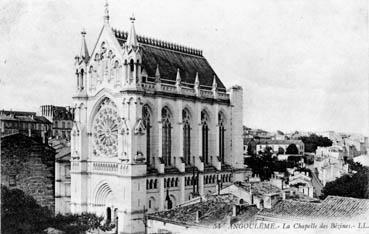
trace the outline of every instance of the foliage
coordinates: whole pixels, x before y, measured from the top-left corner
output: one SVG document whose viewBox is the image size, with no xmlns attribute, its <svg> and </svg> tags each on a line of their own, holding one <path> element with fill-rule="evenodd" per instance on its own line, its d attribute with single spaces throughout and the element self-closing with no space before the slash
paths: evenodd
<svg viewBox="0 0 369 234">
<path fill-rule="evenodd" d="M 321 198 L 323 199 L 329 195 L 342 196 L 347 197 L 362 198 L 369 199 L 369 168 L 364 167 L 357 163 L 353 163 L 355 164 L 350 164 L 350 168 L 356 171 L 356 173 L 351 175 L 349 174 L 336 179 L 336 181 L 328 182 L 323 189 Z"/>
<path fill-rule="evenodd" d="M 311 134 L 310 136 L 303 136 L 298 139 L 302 140 L 305 146 L 305 152 L 315 152 L 318 146 L 325 147 L 332 146 L 332 142 L 329 138 L 321 136 L 319 136 L 315 134 Z"/>
<path fill-rule="evenodd" d="M 281 147 L 279 147 L 278 150 L 278 156 L 280 154 L 284 154 L 285 152 L 285 150 Z"/>
<path fill-rule="evenodd" d="M 42 229 L 43 230 L 48 227 L 48 223 L 51 217 L 52 217 L 52 213 L 48 209 L 37 204 L 36 200 L 31 196 L 24 194 L 23 190 L 15 189 L 9 189 L 5 186 L 1 186 L 2 193 L 1 200 L 2 207 L 1 208 L 1 225 L 2 233 L 20 233 L 18 234 L 26 233 L 42 233 Z"/>
<path fill-rule="evenodd" d="M 259 175 L 260 179 L 263 180 L 268 180 L 272 177 L 271 176 L 274 171 L 282 172 L 287 174 L 287 168 L 291 168 L 296 167 L 297 163 L 284 160 L 279 161 L 276 157 L 272 157 L 272 153 L 269 148 L 263 151 L 265 152 L 261 152 L 261 155 L 249 157 L 250 158 L 245 158 L 245 164 L 246 164 L 252 169 L 253 173 Z"/>
<path fill-rule="evenodd" d="M 286 149 L 286 154 L 298 154 L 299 152 L 299 151 L 296 145 L 294 144 L 290 144 Z"/>
<path fill-rule="evenodd" d="M 103 218 L 91 213 L 73 214 L 63 215 L 59 214 L 54 217 L 51 211 L 45 207 L 41 207 L 32 196 L 26 195 L 22 190 L 16 189 L 10 189 L 2 185 L 2 194 L 1 201 L 2 205 L 1 228 L 3 233 L 17 233 L 21 234 L 36 233 L 42 233 L 46 228 L 51 227 L 55 228 L 69 234 L 75 234 L 84 233 L 95 229 L 99 229 L 104 231 L 108 231 L 114 228 L 114 224 L 102 224 Z"/>
</svg>

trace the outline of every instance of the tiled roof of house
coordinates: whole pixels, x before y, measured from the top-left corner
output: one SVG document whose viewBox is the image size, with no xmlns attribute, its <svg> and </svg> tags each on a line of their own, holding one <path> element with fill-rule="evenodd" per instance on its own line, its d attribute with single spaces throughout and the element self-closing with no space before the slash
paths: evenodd
<svg viewBox="0 0 369 234">
<path fill-rule="evenodd" d="M 196 73 L 198 73 L 200 88 L 207 89 L 211 89 L 214 77 L 216 78 L 218 90 L 225 91 L 225 87 L 203 55 L 202 56 L 202 51 L 163 41 L 149 38 L 142 36 L 137 37 L 142 53 L 142 66 L 146 71 L 149 77 L 155 77 L 157 67 L 159 67 L 160 77 L 163 83 L 170 82 L 175 85 L 176 80 L 177 70 L 179 69 L 181 81 L 188 84 L 193 85 L 195 81 Z M 129 33 L 114 30 L 115 35 L 122 47 L 126 41 Z"/>
<path fill-rule="evenodd" d="M 149 218 L 163 221 L 177 223 L 183 225 L 190 225 L 208 226 L 216 223 L 221 224 L 227 224 L 227 217 L 230 217 L 232 214 L 233 204 L 237 204 L 238 198 L 231 194 L 223 194 L 221 195 L 212 195 L 207 197 L 206 200 L 192 204 L 175 208 L 170 210 L 158 212 L 149 215 Z M 240 210 L 239 216 L 237 221 L 250 219 L 252 217 L 259 211 L 255 206 L 250 206 L 246 203 Z M 199 222 L 196 222 L 196 214 L 199 210 L 200 212 Z"/>
<path fill-rule="evenodd" d="M 73 113 L 73 109 L 69 110 L 65 107 L 59 106 L 54 106 L 53 109 L 53 120 L 73 120 L 74 118 Z"/>
<path fill-rule="evenodd" d="M 63 160 L 69 161 L 71 157 L 71 150 L 70 146 L 66 146 L 62 148 L 61 148 L 57 154 L 56 154 L 55 158 L 60 161 L 61 160 L 65 161 Z"/>
<path fill-rule="evenodd" d="M 317 202 L 306 202 L 290 200 L 284 200 L 280 201 L 274 206 L 270 209 L 263 209 L 258 215 L 260 216 L 276 218 L 293 219 L 302 219 L 306 218 L 315 219 L 320 219 L 324 218 L 331 219 L 337 218 L 342 219 L 347 219 L 368 215 L 369 207 L 369 199 L 360 199 L 347 197 L 329 196 L 326 199 L 319 203 Z"/>
<path fill-rule="evenodd" d="M 288 144 L 294 144 L 299 145 L 304 143 L 300 140 L 281 140 L 265 139 L 259 139 L 261 140 L 257 140 L 256 143 L 259 144 L 277 145 Z"/>
<path fill-rule="evenodd" d="M 353 217 L 368 214 L 369 208 L 369 199 L 362 199 L 347 197 L 332 196 L 328 196 L 322 203 L 320 208 L 315 215 L 320 217 L 324 216 L 335 217 Z"/>
<path fill-rule="evenodd" d="M 27 122 L 31 123 L 35 123 L 52 124 L 48 119 L 42 116 L 36 116 L 35 113 L 31 112 L 18 112 L 6 111 L 2 111 L 0 114 L 0 120 L 13 121 Z"/>
<path fill-rule="evenodd" d="M 289 219 L 302 219 L 310 216 L 319 209 L 319 203 L 304 202 L 291 200 L 281 200 L 270 209 L 264 209 L 260 211 L 258 215 L 270 217 L 281 218 L 281 217 Z"/>
</svg>

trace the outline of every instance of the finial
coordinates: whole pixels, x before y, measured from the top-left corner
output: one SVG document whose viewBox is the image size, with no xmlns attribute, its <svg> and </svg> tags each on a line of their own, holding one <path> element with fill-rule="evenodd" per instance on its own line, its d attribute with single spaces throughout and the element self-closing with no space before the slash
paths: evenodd
<svg viewBox="0 0 369 234">
<path fill-rule="evenodd" d="M 85 28 L 82 28 L 81 34 L 84 38 L 86 34 L 86 32 Z"/>
<path fill-rule="evenodd" d="M 160 77 L 159 64 L 157 64 L 155 75 L 156 78 L 159 78 Z"/>
<path fill-rule="evenodd" d="M 217 83 L 216 76 L 214 73 L 212 88 L 213 92 L 216 92 L 217 90 Z"/>
<path fill-rule="evenodd" d="M 104 15 L 104 21 L 107 25 L 109 22 L 109 17 L 110 19 L 109 14 L 109 7 L 108 0 L 106 0 L 105 3 L 104 8 L 105 6 Z"/>
<path fill-rule="evenodd" d="M 181 81 L 180 73 L 180 69 L 178 68 L 177 69 L 176 81 L 178 85 Z"/>
<path fill-rule="evenodd" d="M 132 24 L 131 25 L 131 29 L 129 34 L 128 35 L 127 42 L 128 46 L 134 46 L 134 47 L 138 46 L 138 42 L 136 33 L 134 25 L 135 18 L 133 14 L 132 15 L 130 18 Z"/>
<path fill-rule="evenodd" d="M 132 16 L 130 18 L 131 23 L 134 23 L 135 19 L 136 20 L 133 13 L 132 12 Z"/>
</svg>

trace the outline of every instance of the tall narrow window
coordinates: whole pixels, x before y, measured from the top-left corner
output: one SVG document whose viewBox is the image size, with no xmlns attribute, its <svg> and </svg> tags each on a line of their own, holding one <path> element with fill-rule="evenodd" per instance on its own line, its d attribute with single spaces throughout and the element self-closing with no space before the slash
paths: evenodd
<svg viewBox="0 0 369 234">
<path fill-rule="evenodd" d="M 205 164 L 209 164 L 208 147 L 208 134 L 209 130 L 208 125 L 208 116 L 206 112 L 204 111 L 202 111 L 201 114 L 202 132 L 202 156 Z"/>
<path fill-rule="evenodd" d="M 171 165 L 171 129 L 170 114 L 168 109 L 163 107 L 162 112 L 162 156 L 166 167 Z"/>
<path fill-rule="evenodd" d="M 146 130 L 146 159 L 148 167 L 150 165 L 151 147 L 151 114 L 148 106 L 146 105 L 144 106 L 143 107 L 143 119 Z"/>
<path fill-rule="evenodd" d="M 222 163 L 224 163 L 224 146 L 225 148 L 224 137 L 225 128 L 224 125 L 224 117 L 223 113 L 220 112 L 218 115 L 218 119 L 219 137 L 219 155 Z"/>
<path fill-rule="evenodd" d="M 191 152 L 191 145 L 190 138 L 191 140 L 190 129 L 191 131 L 190 122 L 190 118 L 189 114 L 187 110 L 183 110 L 182 112 L 183 128 L 183 155 L 186 165 L 190 165 L 190 161 L 191 157 L 190 158 Z"/>
</svg>

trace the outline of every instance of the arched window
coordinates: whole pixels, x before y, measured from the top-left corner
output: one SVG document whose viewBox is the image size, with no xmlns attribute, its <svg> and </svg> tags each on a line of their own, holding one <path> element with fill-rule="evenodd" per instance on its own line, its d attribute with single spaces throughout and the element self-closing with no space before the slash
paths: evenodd
<svg viewBox="0 0 369 234">
<path fill-rule="evenodd" d="M 134 72 L 134 61 L 135 60 L 131 59 L 129 64 L 130 68 L 130 72 Z"/>
<path fill-rule="evenodd" d="M 183 154 L 185 162 L 188 165 L 190 165 L 191 155 L 191 137 L 190 133 L 191 129 L 190 124 L 190 116 L 188 110 L 184 109 L 182 112 L 183 130 Z"/>
<path fill-rule="evenodd" d="M 84 88 L 84 71 L 85 70 L 81 69 L 80 74 L 80 87 L 82 91 Z"/>
<path fill-rule="evenodd" d="M 208 123 L 209 119 L 208 114 L 204 111 L 202 111 L 201 114 L 202 133 L 202 156 L 205 164 L 207 164 L 209 163 L 208 150 L 208 134 L 209 130 Z"/>
<path fill-rule="evenodd" d="M 164 162 L 165 166 L 170 166 L 171 164 L 171 116 L 169 111 L 167 108 L 163 108 L 162 111 L 161 115 L 162 117 L 162 155 Z"/>
<path fill-rule="evenodd" d="M 148 166 L 150 165 L 151 147 L 151 113 L 149 107 L 146 105 L 144 105 L 143 108 L 143 122 L 145 126 L 146 130 L 146 161 Z"/>
<path fill-rule="evenodd" d="M 219 155 L 222 163 L 224 163 L 224 154 L 225 150 L 224 149 L 225 145 L 224 138 L 225 126 L 224 128 L 225 122 L 224 124 L 225 120 L 223 113 L 221 111 L 218 115 L 218 119 L 219 137 Z"/>
</svg>

